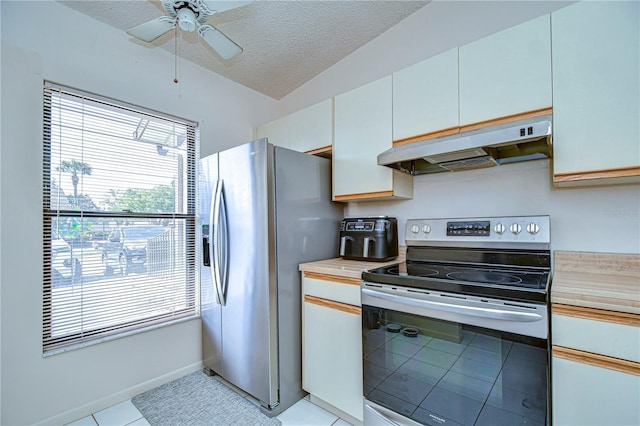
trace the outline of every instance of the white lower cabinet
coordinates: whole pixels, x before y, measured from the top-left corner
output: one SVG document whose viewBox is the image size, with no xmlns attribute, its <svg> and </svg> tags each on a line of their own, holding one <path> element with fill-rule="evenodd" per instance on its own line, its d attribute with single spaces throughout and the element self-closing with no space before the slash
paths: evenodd
<svg viewBox="0 0 640 426">
<path fill-rule="evenodd" d="M 640 425 L 640 376 L 609 369 L 561 358 L 553 356 L 552 364 L 553 424 L 559 426 L 592 425 L 596 426 L 609 425 Z"/>
<path fill-rule="evenodd" d="M 552 403 L 553 425 L 561 426 L 590 425 L 640 425 L 640 329 L 637 315 L 589 308 L 552 304 Z"/>
<path fill-rule="evenodd" d="M 363 418 L 363 396 L 361 326 L 361 307 L 316 296 L 320 293 L 325 296 L 330 289 L 343 288 L 353 295 L 346 294 L 347 300 L 359 300 L 359 280 L 347 279 L 342 283 L 336 281 L 337 277 L 327 281 L 303 276 L 304 295 L 303 308 L 303 389 L 315 397 L 345 413 L 361 422 Z M 336 299 L 345 299 L 345 292 Z"/>
</svg>

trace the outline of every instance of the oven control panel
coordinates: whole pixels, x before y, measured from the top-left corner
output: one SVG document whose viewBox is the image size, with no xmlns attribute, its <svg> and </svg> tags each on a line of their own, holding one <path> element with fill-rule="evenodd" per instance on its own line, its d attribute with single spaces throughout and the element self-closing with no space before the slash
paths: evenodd
<svg viewBox="0 0 640 426">
<path fill-rule="evenodd" d="M 502 217 L 480 218 L 460 218 L 448 219 L 444 218 L 430 219 L 408 219 L 405 236 L 407 245 L 444 245 L 448 243 L 456 245 L 464 244 L 479 245 L 486 243 L 510 245 L 548 245 L 550 241 L 550 223 L 549 216 L 506 216 Z"/>
<path fill-rule="evenodd" d="M 450 221 L 452 222 L 447 222 L 446 231 L 447 236 L 490 236 L 491 232 L 491 226 L 490 221 Z"/>
</svg>

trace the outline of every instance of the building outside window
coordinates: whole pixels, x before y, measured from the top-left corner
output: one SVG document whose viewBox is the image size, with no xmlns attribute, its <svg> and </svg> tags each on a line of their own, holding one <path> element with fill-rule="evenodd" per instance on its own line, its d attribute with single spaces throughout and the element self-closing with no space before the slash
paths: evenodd
<svg viewBox="0 0 640 426">
<path fill-rule="evenodd" d="M 43 146 L 43 352 L 49 354 L 197 316 L 196 188 L 199 136 L 197 123 L 50 83 L 44 82 Z"/>
</svg>

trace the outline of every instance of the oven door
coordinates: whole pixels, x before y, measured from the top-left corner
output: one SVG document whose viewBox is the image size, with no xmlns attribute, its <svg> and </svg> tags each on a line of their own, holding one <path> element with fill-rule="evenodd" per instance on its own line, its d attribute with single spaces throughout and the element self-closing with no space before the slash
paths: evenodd
<svg viewBox="0 0 640 426">
<path fill-rule="evenodd" d="M 545 305 L 516 303 L 438 292 L 432 292 L 363 282 L 362 287 L 362 326 L 364 377 L 364 425 L 519 425 L 543 425 L 549 423 L 549 384 L 548 313 Z"/>
</svg>

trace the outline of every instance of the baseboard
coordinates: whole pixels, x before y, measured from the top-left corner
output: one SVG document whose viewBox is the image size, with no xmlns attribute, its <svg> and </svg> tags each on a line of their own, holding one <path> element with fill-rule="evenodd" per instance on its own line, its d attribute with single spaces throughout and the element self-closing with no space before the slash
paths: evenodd
<svg viewBox="0 0 640 426">
<path fill-rule="evenodd" d="M 118 392 L 65 412 L 38 422 L 36 425 L 66 424 L 85 417 L 102 410 L 130 399 L 137 395 L 197 371 L 204 367 L 201 361 L 141 383 Z"/>
</svg>

